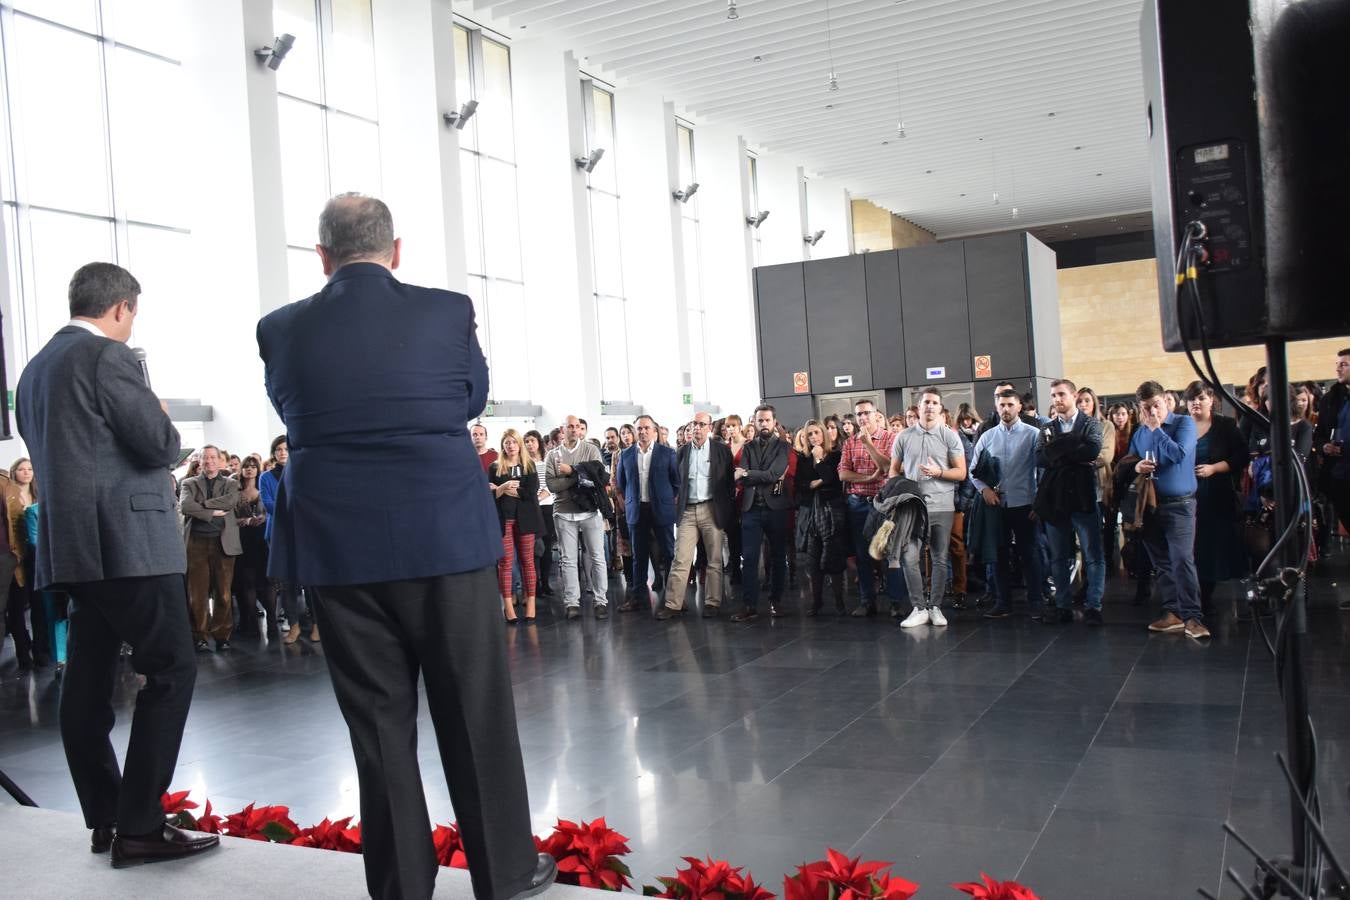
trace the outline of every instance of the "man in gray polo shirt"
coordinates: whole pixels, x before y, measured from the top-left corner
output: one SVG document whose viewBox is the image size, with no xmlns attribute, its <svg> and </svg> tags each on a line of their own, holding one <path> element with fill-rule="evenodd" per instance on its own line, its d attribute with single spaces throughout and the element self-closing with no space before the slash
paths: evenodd
<svg viewBox="0 0 1350 900">
<path fill-rule="evenodd" d="M 926 387 L 919 391 L 919 422 L 903 431 L 896 437 L 891 450 L 891 477 L 903 475 L 917 484 L 927 506 L 930 534 L 929 548 L 932 568 L 931 588 L 925 600 L 922 561 L 923 544 L 913 540 L 903 551 L 903 570 L 914 611 L 899 624 L 907 629 L 926 624 L 944 626 L 948 624 L 939 606 L 946 587 L 949 541 L 955 513 L 955 495 L 958 485 L 966 479 L 967 469 L 964 451 L 957 433 L 943 423 L 941 394 L 935 387 Z"/>
</svg>

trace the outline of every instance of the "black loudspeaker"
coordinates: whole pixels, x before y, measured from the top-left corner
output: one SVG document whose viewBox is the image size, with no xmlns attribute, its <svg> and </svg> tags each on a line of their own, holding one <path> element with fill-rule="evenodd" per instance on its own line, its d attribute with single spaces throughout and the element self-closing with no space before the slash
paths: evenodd
<svg viewBox="0 0 1350 900">
<path fill-rule="evenodd" d="M 1344 96 L 1350 77 L 1350 1 L 1331 0 L 1146 0 L 1140 26 L 1164 348 L 1183 350 L 1183 338 L 1198 346 L 1201 324 L 1189 297 L 1178 303 L 1176 258 L 1192 222 L 1204 225 L 1206 259 L 1200 281 L 1204 331 L 1211 348 L 1259 343 L 1272 336 L 1294 340 L 1350 333 L 1350 303 L 1344 299 L 1342 266 L 1350 256 L 1345 210 L 1350 207 L 1350 179 L 1344 167 L 1350 142 L 1350 111 Z"/>
</svg>

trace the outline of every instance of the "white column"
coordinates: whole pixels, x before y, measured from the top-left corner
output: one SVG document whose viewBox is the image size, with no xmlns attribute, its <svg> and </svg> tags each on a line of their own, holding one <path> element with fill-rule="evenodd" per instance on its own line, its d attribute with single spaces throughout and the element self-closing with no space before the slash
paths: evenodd
<svg viewBox="0 0 1350 900">
<path fill-rule="evenodd" d="M 702 186 L 699 191 L 703 276 L 702 292 L 706 311 L 705 352 L 709 361 L 709 390 L 706 399 L 727 412 L 744 412 L 758 403 L 757 359 L 751 283 L 753 256 L 750 229 L 745 221 L 750 197 L 744 141 L 732 130 L 717 126 L 701 126 L 697 134 L 698 175 Z"/>
<path fill-rule="evenodd" d="M 762 254 L 761 265 L 767 265 L 798 261 L 806 258 L 806 246 L 802 240 L 807 231 L 800 187 L 801 170 L 794 162 L 774 153 L 763 153 L 758 158 L 758 177 L 761 208 L 769 210 L 771 214 L 761 227 Z"/>
<path fill-rule="evenodd" d="M 676 249 L 679 232 L 679 212 L 671 195 L 678 170 L 674 136 L 673 107 L 656 91 L 641 88 L 620 91 L 616 97 L 618 176 L 621 209 L 623 266 L 628 305 L 629 353 L 633 399 L 664 424 L 676 424 L 682 416 L 683 368 L 687 359 L 687 332 L 684 359 L 671 352 L 671 337 L 688 328 L 676 305 L 682 300 L 683 271 Z"/>
<path fill-rule="evenodd" d="M 826 233 L 817 244 L 810 248 L 810 257 L 816 259 L 849 255 L 852 246 L 851 211 L 848 193 L 840 182 L 825 178 L 811 178 L 806 181 L 808 202 L 806 230 L 802 234 L 810 234 L 823 229 Z"/>
<path fill-rule="evenodd" d="M 543 424 L 554 423 L 572 413 L 597 421 L 600 409 L 599 337 L 592 283 L 589 217 L 585 176 L 572 162 L 585 148 L 579 68 L 571 53 L 547 42 L 528 40 L 512 44 L 512 64 L 522 257 L 528 321 L 520 323 L 531 349 L 518 363 L 530 366 L 531 401 L 544 407 Z"/>
<path fill-rule="evenodd" d="M 214 420 L 206 425 L 206 438 L 232 449 L 261 449 L 282 427 L 266 398 L 255 336 L 256 318 L 289 302 L 279 134 L 275 73 L 257 62 L 252 50 L 274 42 L 271 0 L 217 0 L 196 6 L 187 23 L 183 62 L 189 113 L 183 125 L 199 177 L 186 183 L 192 211 L 192 265 L 200 277 L 193 283 L 205 308 L 223 311 L 212 319 L 208 344 L 203 345 L 202 401 L 214 407 Z M 201 323 L 184 321 L 184 337 Z"/>
<path fill-rule="evenodd" d="M 449 4 L 435 0 L 374 0 L 372 6 L 383 198 L 390 207 L 402 244 L 401 281 L 462 291 L 466 285 L 458 131 L 444 123 L 443 114 L 458 110 L 464 98 L 456 97 L 452 18 Z"/>
</svg>

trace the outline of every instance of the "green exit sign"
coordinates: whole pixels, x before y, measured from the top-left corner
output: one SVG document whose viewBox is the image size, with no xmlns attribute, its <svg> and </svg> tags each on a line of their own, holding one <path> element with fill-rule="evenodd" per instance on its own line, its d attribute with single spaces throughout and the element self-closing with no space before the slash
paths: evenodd
<svg viewBox="0 0 1350 900">
<path fill-rule="evenodd" d="M 685 405 L 691 405 L 693 402 L 691 393 L 684 393 L 682 396 L 682 403 Z"/>
</svg>

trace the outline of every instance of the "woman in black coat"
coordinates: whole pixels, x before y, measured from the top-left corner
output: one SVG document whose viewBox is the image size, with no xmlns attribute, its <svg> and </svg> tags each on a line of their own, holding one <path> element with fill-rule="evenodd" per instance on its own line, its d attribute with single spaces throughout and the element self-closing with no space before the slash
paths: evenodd
<svg viewBox="0 0 1350 900">
<path fill-rule="evenodd" d="M 1214 414 L 1215 396 L 1213 390 L 1200 381 L 1194 381 L 1185 391 L 1184 398 L 1196 427 L 1197 518 L 1196 522 L 1195 561 L 1200 584 L 1202 610 L 1207 617 L 1211 614 L 1213 594 L 1219 582 L 1243 577 L 1246 573 L 1245 555 L 1238 530 L 1240 520 L 1239 489 L 1241 476 L 1247 461 L 1247 444 L 1236 422 L 1228 417 Z"/>
<path fill-rule="evenodd" d="M 503 433 L 498 460 L 489 469 L 489 485 L 495 498 L 502 530 L 503 557 L 498 561 L 498 579 L 505 619 L 509 624 L 517 622 L 512 586 L 513 568 L 518 559 L 522 575 L 526 607 L 524 619 L 528 623 L 534 621 L 537 583 L 534 549 L 535 536 L 543 531 L 543 522 L 538 499 L 539 487 L 539 471 L 531 455 L 525 451 L 520 435 L 512 428 Z"/>
<path fill-rule="evenodd" d="M 795 539 L 800 565 L 810 577 L 811 605 L 806 614 L 813 617 L 822 608 L 825 575 L 830 576 L 836 611 L 844 615 L 844 574 L 848 553 L 846 507 L 838 470 L 841 454 L 829 440 L 821 424 L 812 419 L 798 432 L 795 493 L 798 506 Z"/>
</svg>

